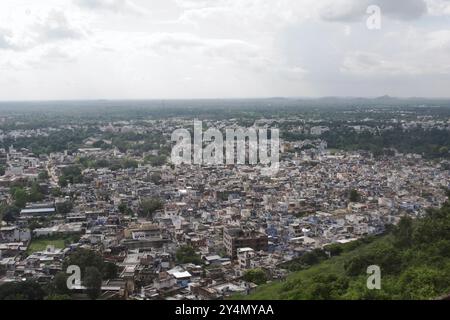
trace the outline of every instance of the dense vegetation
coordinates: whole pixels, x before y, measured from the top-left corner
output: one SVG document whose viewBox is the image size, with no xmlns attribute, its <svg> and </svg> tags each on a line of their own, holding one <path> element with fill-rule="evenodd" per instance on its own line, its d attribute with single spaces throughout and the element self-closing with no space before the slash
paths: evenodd
<svg viewBox="0 0 450 320">
<path fill-rule="evenodd" d="M 450 294 L 450 204 L 447 200 L 441 209 L 430 209 L 425 217 L 415 220 L 403 217 L 398 225 L 392 228 L 384 235 L 380 237 L 373 237 L 342 245 L 337 244 L 308 254 L 283 266 L 291 271 L 302 270 L 293 273 L 284 281 L 261 286 L 256 292 L 249 296 L 242 298 L 251 299 L 313 299 L 317 300 L 326 299 L 434 299 Z M 369 265 L 378 265 L 381 269 L 381 290 L 369 290 L 366 285 L 368 277 L 366 270 Z"/>
<path fill-rule="evenodd" d="M 143 217 L 149 218 L 153 218 L 154 213 L 159 210 L 163 209 L 163 203 L 161 199 L 159 198 L 146 198 L 141 201 L 139 209 L 139 215 Z"/>
<path fill-rule="evenodd" d="M 39 183 L 40 179 L 37 181 L 27 183 L 23 182 L 16 182 L 11 186 L 9 191 L 11 198 L 13 201 L 9 204 L 5 202 L 0 203 L 0 221 L 4 220 L 6 222 L 10 223 L 16 221 L 18 217 L 20 212 L 28 203 L 33 202 L 38 202 L 43 201 L 48 193 L 47 188 Z"/>
<path fill-rule="evenodd" d="M 64 130 L 51 133 L 47 136 L 30 137 L 14 139 L 9 138 L 2 141 L 0 145 L 4 148 L 7 148 L 12 145 L 16 148 L 26 148 L 36 155 L 47 154 L 54 152 L 61 152 L 68 150 L 71 152 L 76 150 L 82 144 L 83 140 L 98 132 L 94 129 L 85 130 L 84 128 L 79 130 Z"/>
<path fill-rule="evenodd" d="M 49 131 L 48 136 L 7 138 L 0 142 L 0 148 L 8 148 L 11 144 L 18 148 L 27 148 L 36 155 L 67 151 L 71 154 L 80 147 L 84 146 L 84 140 L 91 137 L 98 139 L 92 146 L 105 149 L 116 148 L 123 152 L 131 151 L 133 155 L 146 156 L 145 162 L 154 165 L 163 165 L 170 154 L 170 147 L 162 131 L 153 125 L 164 119 L 178 118 L 206 120 L 233 120 L 234 124 L 250 128 L 258 119 L 291 119 L 275 124 L 280 130 L 282 140 L 293 141 L 319 137 L 306 135 L 297 128 L 303 126 L 326 126 L 331 129 L 320 137 L 328 142 L 330 148 L 350 150 L 366 150 L 378 155 L 382 155 L 395 149 L 404 153 L 417 153 L 429 158 L 450 158 L 450 131 L 440 128 L 427 129 L 419 126 L 406 130 L 402 126 L 403 121 L 415 121 L 426 118 L 432 120 L 447 120 L 450 115 L 450 100 L 428 99 L 397 99 L 389 97 L 381 97 L 374 99 L 362 99 L 358 98 L 286 99 L 281 98 L 263 99 L 148 101 L 79 101 L 32 103 L 0 103 L 0 109 L 8 120 L 0 123 L 0 131 L 18 130 L 60 128 L 56 131 Z M 150 133 L 126 132 L 101 132 L 98 125 L 121 120 L 148 128 Z M 349 126 L 368 126 L 376 131 L 358 133 Z M 106 163 L 94 164 L 90 163 L 94 167 L 107 167 Z M 146 155 L 150 151 L 158 151 L 157 155 Z"/>
<path fill-rule="evenodd" d="M 66 187 L 69 183 L 72 184 L 82 183 L 83 181 L 83 177 L 81 168 L 78 166 L 70 166 L 63 168 L 58 182 L 61 187 Z"/>
<path fill-rule="evenodd" d="M 122 160 L 116 159 L 102 159 L 98 160 L 87 157 L 81 157 L 76 160 L 84 168 L 96 169 L 103 168 L 108 168 L 113 171 L 124 169 L 134 169 L 138 167 L 139 163 L 135 160 L 129 158 L 121 159 Z"/>
<path fill-rule="evenodd" d="M 194 248 L 190 246 L 182 246 L 176 251 L 176 255 L 175 255 L 177 263 L 182 264 L 191 263 L 196 264 L 198 265 L 202 263 L 201 257 L 197 254 Z"/>
<path fill-rule="evenodd" d="M 6 283 L 0 286 L 0 300 L 42 300 L 45 298 L 46 294 L 45 290 L 38 283 L 31 281 L 25 281 L 27 282 L 13 283 Z"/>
<path fill-rule="evenodd" d="M 244 274 L 243 278 L 245 281 L 254 283 L 258 285 L 264 284 L 266 283 L 268 278 L 265 271 L 259 268 L 255 269 L 253 269 L 247 270 Z"/>
<path fill-rule="evenodd" d="M 402 153 L 413 153 L 422 155 L 426 158 L 450 158 L 450 131 L 437 129 L 427 130 L 421 128 L 417 128 L 410 130 L 403 130 L 400 126 L 393 129 L 380 132 L 376 134 L 365 132 L 358 134 L 348 129 L 336 128 L 324 134 L 323 137 L 327 142 L 329 148 L 348 150 L 366 150 L 371 152 L 376 156 L 383 155 L 390 152 L 390 148 Z"/>
</svg>

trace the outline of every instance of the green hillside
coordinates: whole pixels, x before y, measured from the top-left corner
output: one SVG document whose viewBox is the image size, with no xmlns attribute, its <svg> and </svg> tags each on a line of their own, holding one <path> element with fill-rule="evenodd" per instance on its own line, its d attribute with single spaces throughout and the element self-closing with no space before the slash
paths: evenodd
<svg viewBox="0 0 450 320">
<path fill-rule="evenodd" d="M 406 217 L 402 218 L 398 226 L 391 228 L 385 235 L 378 237 L 371 237 L 343 245 L 333 245 L 324 249 L 332 254 L 329 259 L 323 250 L 317 250 L 285 265 L 285 267 L 294 272 L 288 276 L 286 280 L 260 286 L 252 295 L 235 297 L 239 299 L 293 299 L 297 300 L 308 299 L 318 300 L 325 299 L 433 299 L 450 294 L 450 205 L 448 201 L 442 208 L 429 210 L 425 217 L 415 220 Z M 381 269 L 381 290 L 369 290 L 366 286 L 368 276 L 366 270 L 369 265 L 378 265 Z"/>
</svg>

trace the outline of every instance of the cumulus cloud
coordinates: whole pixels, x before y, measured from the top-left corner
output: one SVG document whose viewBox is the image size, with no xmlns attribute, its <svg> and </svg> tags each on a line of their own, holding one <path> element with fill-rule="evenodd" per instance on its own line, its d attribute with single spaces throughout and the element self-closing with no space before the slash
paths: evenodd
<svg viewBox="0 0 450 320">
<path fill-rule="evenodd" d="M 40 19 L 31 26 L 31 30 L 36 36 L 36 40 L 42 42 L 53 41 L 57 41 L 69 39 L 79 39 L 84 36 L 84 32 L 80 29 L 70 23 L 63 11 L 52 10 L 43 20 Z"/>
<path fill-rule="evenodd" d="M 426 14 L 428 9 L 427 4 L 424 0 L 355 0 L 335 0 L 326 4 L 321 10 L 320 14 L 322 18 L 327 21 L 342 21 L 347 22 L 352 21 L 361 20 L 366 18 L 366 10 L 371 5 L 376 5 L 380 7 L 383 15 L 394 19 L 403 20 L 411 20 L 416 19 Z"/>
<path fill-rule="evenodd" d="M 35 0 L 0 1 L 0 65 L 3 80 L 9 77 L 17 79 L 15 86 L 12 82 L 0 92 L 0 99 L 13 96 L 15 92 L 42 92 L 36 78 L 46 79 L 48 92 L 64 99 L 61 83 L 70 76 L 71 85 L 66 87 L 76 99 L 78 91 L 91 94 L 88 98 L 108 97 L 139 98 L 164 97 L 195 97 L 313 95 L 375 95 L 394 92 L 406 95 L 411 91 L 445 95 L 450 82 L 450 36 L 444 16 L 450 15 L 450 0 L 173 0 L 41 0 L 38 5 Z M 365 10 L 372 4 L 381 6 L 383 22 L 382 30 L 367 30 L 364 22 L 368 15 Z M 410 79 L 425 79 L 419 86 Z"/>
<path fill-rule="evenodd" d="M 37 9 L 14 7 L 7 18 L 1 20 L 0 33 L 0 69 L 7 70 L 29 72 L 43 68 L 49 68 L 53 65 L 61 63 L 67 63 L 75 61 L 77 53 L 84 49 L 86 44 L 81 42 L 88 39 L 88 33 L 86 28 L 82 21 L 68 17 L 67 13 L 60 8 L 45 7 Z"/>
<path fill-rule="evenodd" d="M 93 10 L 108 11 L 116 13 L 131 13 L 140 15 L 142 14 L 149 13 L 147 9 L 137 5 L 131 0 L 73 0 L 75 4 L 81 7 L 86 9 Z"/>
<path fill-rule="evenodd" d="M 425 0 L 427 4 L 430 15 L 437 16 L 441 16 L 450 15 L 450 1 L 448 0 Z"/>
<path fill-rule="evenodd" d="M 11 43 L 10 38 L 12 34 L 13 33 L 9 30 L 5 29 L 0 29 L 0 49 L 9 49 L 14 48 L 14 45 Z"/>
<path fill-rule="evenodd" d="M 238 31 L 247 34 L 274 32 L 290 24 L 299 22 L 309 18 L 315 14 L 318 1 L 312 0 L 293 1 L 289 0 L 276 0 L 272 1 L 260 0 L 243 0 L 235 1 L 231 0 L 203 1 L 196 2 L 188 0 L 178 0 L 176 1 L 183 10 L 178 22 L 195 25 L 199 27 L 203 24 L 210 24 L 218 29 Z"/>
<path fill-rule="evenodd" d="M 5 49 L 18 51 L 29 50 L 48 43 L 69 41 L 72 40 L 79 40 L 85 38 L 87 33 L 84 28 L 73 23 L 69 20 L 64 12 L 60 10 L 52 9 L 52 10 L 30 17 L 25 23 L 18 25 L 16 24 L 9 27 L 0 27 L 0 49 Z"/>
</svg>

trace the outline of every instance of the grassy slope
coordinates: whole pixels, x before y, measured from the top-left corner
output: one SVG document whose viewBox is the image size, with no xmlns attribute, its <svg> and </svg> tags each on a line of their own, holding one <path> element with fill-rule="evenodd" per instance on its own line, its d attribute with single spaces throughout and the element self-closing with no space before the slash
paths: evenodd
<svg viewBox="0 0 450 320">
<path fill-rule="evenodd" d="M 238 298 L 256 300 L 281 299 L 308 299 L 307 294 L 301 287 L 309 287 L 313 285 L 317 276 L 324 275 L 336 275 L 341 276 L 345 275 L 345 270 L 344 265 L 347 260 L 363 252 L 369 250 L 385 239 L 380 239 L 369 245 L 362 245 L 358 248 L 349 252 L 346 252 L 341 255 L 322 262 L 305 270 L 292 273 L 284 281 L 271 283 L 258 287 L 257 291 L 251 295 Z M 364 286 L 366 282 L 366 277 L 365 276 L 354 279 L 354 285 L 359 285 Z"/>
<path fill-rule="evenodd" d="M 341 254 L 321 262 L 306 269 L 291 273 L 285 281 L 272 283 L 261 286 L 251 295 L 233 297 L 239 299 L 261 300 L 272 299 L 294 300 L 311 299 L 315 300 L 324 299 L 433 299 L 450 293 L 450 207 L 447 206 L 424 219 L 404 224 L 401 230 L 398 226 L 388 234 L 373 240 L 369 243 L 358 242 L 356 246 L 343 245 Z M 367 279 L 366 268 L 371 264 L 379 265 L 381 269 L 381 290 L 368 290 L 366 286 Z"/>
</svg>

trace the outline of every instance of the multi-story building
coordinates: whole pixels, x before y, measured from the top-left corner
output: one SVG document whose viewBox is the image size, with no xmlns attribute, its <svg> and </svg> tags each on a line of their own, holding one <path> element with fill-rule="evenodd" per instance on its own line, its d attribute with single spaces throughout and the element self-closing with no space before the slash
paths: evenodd
<svg viewBox="0 0 450 320">
<path fill-rule="evenodd" d="M 256 251 L 266 251 L 268 248 L 268 239 L 267 235 L 261 233 L 254 230 L 237 228 L 225 228 L 223 235 L 223 240 L 226 251 L 229 256 L 234 259 L 237 255 L 237 249 L 247 247 L 254 249 Z"/>
</svg>

